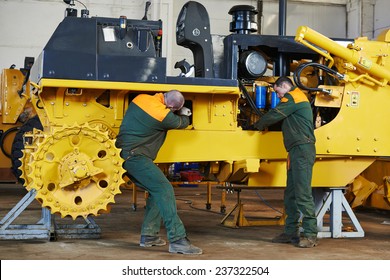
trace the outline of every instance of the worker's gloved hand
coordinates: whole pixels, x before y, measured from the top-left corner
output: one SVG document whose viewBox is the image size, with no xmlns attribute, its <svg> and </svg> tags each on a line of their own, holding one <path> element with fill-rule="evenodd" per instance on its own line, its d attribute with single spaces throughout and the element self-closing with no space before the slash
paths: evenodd
<svg viewBox="0 0 390 280">
<path fill-rule="evenodd" d="M 191 116 L 192 114 L 191 110 L 189 108 L 183 107 L 181 109 L 177 111 L 177 114 L 183 116 Z"/>
</svg>

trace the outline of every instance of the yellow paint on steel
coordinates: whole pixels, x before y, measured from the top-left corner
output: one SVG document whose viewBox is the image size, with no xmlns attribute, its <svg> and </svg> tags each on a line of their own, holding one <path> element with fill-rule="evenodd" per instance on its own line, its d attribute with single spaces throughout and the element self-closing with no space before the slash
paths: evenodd
<svg viewBox="0 0 390 280">
<path fill-rule="evenodd" d="M 307 41 L 332 54 L 350 63 L 362 71 L 383 79 L 380 85 L 385 86 L 390 80 L 390 70 L 382 64 L 377 64 L 376 61 L 379 57 L 374 57 L 370 56 L 365 53 L 366 49 L 361 47 L 367 43 L 372 47 L 368 49 L 375 48 L 374 42 L 367 41 L 367 38 L 362 38 L 355 40 L 355 46 L 349 49 L 343 46 L 306 26 L 302 26 L 297 29 L 295 40 L 313 49 L 311 44 L 308 44 Z M 378 42 L 377 47 L 381 45 L 387 44 L 383 42 Z M 318 50 L 319 53 L 325 56 L 321 50 Z"/>
<path fill-rule="evenodd" d="M 22 95 L 18 93 L 23 89 L 23 85 L 25 78 L 22 72 L 16 69 L 4 69 L 2 72 L 0 82 L 0 114 L 2 118 L 2 124 L 16 124 L 19 116 L 23 111 L 28 100 L 29 91 L 29 87 L 26 87 L 25 91 Z"/>
<path fill-rule="evenodd" d="M 122 167 L 123 160 L 119 155 L 120 150 L 115 147 L 115 142 L 108 137 L 108 133 L 99 131 L 97 127 L 93 128 L 87 124 L 81 125 L 74 124 L 73 126 L 66 126 L 55 130 L 53 134 L 45 136 L 44 140 L 38 144 L 36 150 L 31 155 L 31 172 L 27 175 L 30 179 L 27 188 L 37 190 L 36 199 L 41 202 L 43 207 L 48 207 L 53 214 L 58 213 L 63 217 L 69 216 L 75 219 L 80 216 L 85 218 L 90 215 L 97 215 L 108 210 L 109 203 L 115 203 L 114 196 L 121 193 L 120 186 L 125 183 L 122 177 L 125 171 Z"/>
<path fill-rule="evenodd" d="M 350 183 L 353 179 L 361 173 L 376 160 L 374 158 L 364 157 L 359 158 L 339 157 L 322 157 L 324 158 L 317 157 L 313 168 L 312 187 L 343 187 Z M 285 187 L 287 178 L 286 175 L 286 160 L 266 160 L 260 162 L 260 168 L 258 173 L 254 173 L 250 175 L 248 184 L 252 186 L 273 187 Z"/>
<path fill-rule="evenodd" d="M 125 90 L 142 93 L 143 92 L 159 92 L 168 91 L 174 89 L 184 92 L 193 93 L 222 94 L 240 94 L 240 91 L 238 87 L 230 86 L 218 86 L 202 85 L 198 85 L 170 84 L 148 83 L 123 82 L 105 81 L 70 80 L 58 79 L 41 79 L 39 83 L 41 90 L 46 87 L 54 87 L 96 89 Z"/>
</svg>

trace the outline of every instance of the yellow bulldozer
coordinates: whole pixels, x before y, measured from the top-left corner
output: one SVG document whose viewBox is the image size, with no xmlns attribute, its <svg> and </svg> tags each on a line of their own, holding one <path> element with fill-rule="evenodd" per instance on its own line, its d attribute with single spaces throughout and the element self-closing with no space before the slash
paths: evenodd
<svg viewBox="0 0 390 280">
<path fill-rule="evenodd" d="M 182 92 L 186 100 L 185 106 L 192 110 L 191 125 L 185 130 L 171 130 L 155 161 L 167 172 L 174 163 L 197 163 L 201 171 L 218 183 L 222 182 L 234 189 L 241 186 L 257 188 L 285 187 L 286 152 L 284 148 L 280 129 L 277 125 L 264 132 L 253 130 L 251 125 L 276 103 L 271 86 L 278 76 L 291 76 L 295 83 L 306 92 L 312 104 L 314 115 L 317 156 L 314 167 L 312 184 L 315 192 L 320 234 L 324 237 L 358 237 L 364 234 L 351 208 L 364 206 L 390 210 L 389 179 L 389 164 L 390 148 L 386 139 L 390 132 L 382 124 L 389 114 L 390 100 L 390 30 L 385 31 L 375 41 L 364 38 L 340 42 L 328 38 L 305 26 L 299 27 L 295 37 L 256 34 L 255 16 L 257 12 L 252 6 L 234 6 L 229 13 L 233 18 L 230 27 L 231 34 L 224 38 L 222 52 L 216 52 L 212 43 L 209 20 L 206 9 L 199 2 L 191 1 L 183 6 L 177 21 L 176 44 L 192 50 L 194 65 L 189 65 L 184 59 L 175 65 L 183 72 L 178 76 L 167 76 L 166 71 L 166 58 L 161 56 L 162 21 L 113 18 L 67 16 L 59 25 L 33 65 L 28 77 L 16 69 L 3 70 L 1 84 L 2 152 L 11 159 L 2 160 L 3 169 L 14 167 L 14 172 L 24 186 L 50 213 L 73 218 L 87 218 L 105 212 L 124 183 L 125 170 L 114 142 L 129 102 L 139 93 L 151 94 L 176 89 Z M 342 213 L 346 212 L 356 227 L 354 232 L 344 232 L 341 226 L 334 223 L 327 227 L 323 225 L 324 214 L 330 211 L 335 221 L 340 222 Z M 20 116 L 27 112 L 36 115 L 33 122 L 20 132 L 19 140 L 22 145 L 13 145 L 11 154 L 9 140 L 11 132 L 19 132 Z"/>
</svg>

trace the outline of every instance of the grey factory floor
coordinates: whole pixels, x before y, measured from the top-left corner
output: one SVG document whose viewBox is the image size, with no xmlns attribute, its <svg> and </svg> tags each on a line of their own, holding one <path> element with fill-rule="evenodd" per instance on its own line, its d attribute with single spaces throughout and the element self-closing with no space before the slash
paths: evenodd
<svg viewBox="0 0 390 280">
<path fill-rule="evenodd" d="M 267 226 L 253 226 L 232 228 L 221 225 L 221 221 L 224 216 L 220 211 L 222 190 L 212 187 L 212 202 L 210 210 L 206 210 L 206 189 L 205 185 L 193 186 L 175 187 L 179 215 L 185 224 L 189 238 L 193 244 L 202 248 L 204 253 L 200 255 L 181 255 L 167 253 L 168 246 L 148 248 L 139 247 L 139 235 L 144 212 L 144 195 L 143 191 L 137 191 L 137 208 L 135 212 L 132 207 L 132 189 L 122 189 L 122 194 L 115 196 L 116 203 L 112 205 L 111 212 L 94 218 L 101 230 L 100 239 L 60 239 L 56 241 L 38 240 L 0 240 L 0 260 L 6 260 L 390 260 L 390 224 L 390 213 L 376 210 L 357 210 L 356 214 L 365 232 L 365 236 L 360 238 L 324 238 L 319 241 L 319 246 L 311 249 L 301 249 L 288 244 L 272 244 L 271 239 L 282 231 L 282 226 L 277 225 Z M 252 190 L 242 190 L 241 196 L 247 218 L 253 220 L 263 216 L 269 218 L 279 215 L 282 208 L 282 189 L 261 189 L 256 191 Z M 22 186 L 15 184 L 0 184 L 0 218 L 4 217 L 8 212 L 24 195 L 26 191 Z M 35 200 L 21 215 L 20 219 L 24 222 L 31 218 L 32 222 L 37 221 L 41 213 L 40 205 Z M 236 194 L 226 194 L 226 212 L 233 208 L 236 201 Z M 72 220 L 56 218 L 57 223 L 73 223 Z M 164 228 L 160 234 L 165 237 Z"/>
</svg>

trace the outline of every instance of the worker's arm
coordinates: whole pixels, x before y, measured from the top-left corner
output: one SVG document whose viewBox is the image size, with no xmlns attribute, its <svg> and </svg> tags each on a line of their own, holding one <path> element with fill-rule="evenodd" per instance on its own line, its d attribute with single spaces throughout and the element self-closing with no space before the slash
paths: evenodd
<svg viewBox="0 0 390 280">
<path fill-rule="evenodd" d="M 162 122 L 163 125 L 165 129 L 181 129 L 186 128 L 189 124 L 189 117 L 187 116 L 181 116 L 176 114 L 172 112 L 169 112 Z"/>
<path fill-rule="evenodd" d="M 259 130 L 263 130 L 268 127 L 279 122 L 280 121 L 284 119 L 295 111 L 296 109 L 295 103 L 291 95 L 287 94 L 281 99 L 281 102 L 274 108 L 269 111 L 264 115 L 261 117 L 259 121 L 254 124 L 254 127 Z"/>
</svg>

